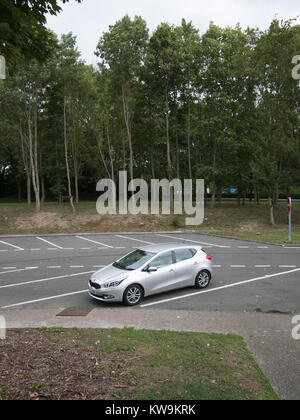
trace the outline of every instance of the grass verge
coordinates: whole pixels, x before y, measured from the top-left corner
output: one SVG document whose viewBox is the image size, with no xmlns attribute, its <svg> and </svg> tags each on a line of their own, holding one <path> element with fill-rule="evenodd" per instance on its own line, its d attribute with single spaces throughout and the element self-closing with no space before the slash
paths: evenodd
<svg viewBox="0 0 300 420">
<path fill-rule="evenodd" d="M 0 399 L 44 399 L 48 400 L 67 399 L 182 400 L 274 400 L 278 398 L 241 337 L 233 335 L 225 335 L 143 330 L 138 331 L 131 328 L 106 330 L 84 330 L 72 329 L 68 330 L 55 328 L 35 330 L 8 330 L 6 340 L 0 342 Z"/>
<path fill-rule="evenodd" d="M 228 202 L 218 203 L 215 209 L 205 208 L 205 222 L 200 226 L 185 226 L 185 215 L 124 215 L 102 216 L 96 213 L 95 203 L 89 202 L 81 202 L 77 207 L 77 213 L 73 215 L 69 205 L 65 203 L 59 207 L 56 203 L 48 203 L 44 205 L 40 213 L 36 214 L 33 206 L 29 207 L 23 203 L 0 203 L 0 235 L 29 234 L 36 234 L 40 235 L 47 234 L 95 233 L 116 232 L 135 232 L 172 231 L 176 230 L 187 231 L 195 230 L 199 233 L 233 237 L 243 239 L 280 244 L 288 244 L 288 220 L 287 207 L 285 203 L 279 203 L 275 210 L 275 219 L 277 224 L 273 227 L 269 225 L 267 203 L 262 202 L 258 207 L 251 203 L 247 203 L 243 206 L 239 206 L 234 202 Z M 293 203 L 293 240 L 292 245 L 300 245 L 300 203 Z"/>
</svg>

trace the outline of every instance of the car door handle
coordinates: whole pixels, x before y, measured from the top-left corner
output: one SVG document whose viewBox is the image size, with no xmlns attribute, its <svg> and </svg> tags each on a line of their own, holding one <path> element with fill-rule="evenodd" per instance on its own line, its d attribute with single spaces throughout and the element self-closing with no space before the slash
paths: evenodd
<svg viewBox="0 0 300 420">
<path fill-rule="evenodd" d="M 174 269 L 170 269 L 169 272 L 174 272 Z"/>
<path fill-rule="evenodd" d="M 199 265 L 199 262 L 194 262 L 193 266 L 194 265 Z"/>
</svg>

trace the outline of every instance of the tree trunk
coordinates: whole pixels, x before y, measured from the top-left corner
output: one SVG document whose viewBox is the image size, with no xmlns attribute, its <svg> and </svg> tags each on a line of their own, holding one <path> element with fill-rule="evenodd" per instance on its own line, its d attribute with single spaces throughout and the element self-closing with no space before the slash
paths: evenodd
<svg viewBox="0 0 300 420">
<path fill-rule="evenodd" d="M 104 167 L 106 172 L 108 176 L 109 179 L 111 176 L 106 163 L 105 160 L 102 150 L 101 145 L 101 141 L 99 137 L 97 135 L 97 141 L 99 153 Z"/>
<path fill-rule="evenodd" d="M 111 178 L 114 183 L 115 178 L 114 167 L 113 152 L 112 150 L 110 138 L 109 125 L 107 124 L 106 130 L 107 134 L 107 138 L 109 154 L 110 161 L 111 167 Z"/>
<path fill-rule="evenodd" d="M 27 203 L 29 207 L 31 204 L 31 169 L 30 160 L 28 156 L 28 145 L 25 144 L 25 140 L 24 138 L 23 131 L 21 123 L 20 122 L 19 130 L 21 141 L 21 146 L 23 162 L 26 174 L 27 195 Z"/>
<path fill-rule="evenodd" d="M 215 208 L 216 196 L 216 180 L 215 173 L 216 165 L 216 161 L 217 147 L 216 140 L 214 140 L 213 157 L 213 163 L 212 167 L 213 171 L 212 182 L 211 201 L 211 209 L 213 209 Z"/>
<path fill-rule="evenodd" d="M 34 149 L 33 146 L 33 139 L 32 126 L 31 113 L 29 109 L 28 114 L 28 121 L 29 143 L 29 148 L 30 162 L 31 168 L 32 182 L 34 190 L 36 203 L 36 212 L 40 212 L 40 200 L 39 179 L 37 165 L 37 132 L 36 119 L 36 115 L 34 115 L 34 121 L 35 125 L 34 130 Z"/>
<path fill-rule="evenodd" d="M 192 173 L 191 156 L 191 149 L 190 138 L 191 122 L 190 103 L 189 101 L 188 108 L 188 129 L 187 134 L 188 152 L 188 162 L 189 174 L 189 178 L 192 179 Z"/>
<path fill-rule="evenodd" d="M 170 181 L 172 177 L 172 168 L 171 157 L 170 146 L 169 127 L 169 111 L 168 92 L 168 86 L 166 83 L 165 90 L 165 103 L 166 123 L 166 131 L 167 151 L 167 165 L 168 177 Z"/>
<path fill-rule="evenodd" d="M 180 179 L 180 158 L 178 138 L 178 127 L 176 127 L 176 167 L 177 179 Z"/>
<path fill-rule="evenodd" d="M 64 98 L 64 139 L 65 153 L 66 169 L 67 173 L 68 189 L 69 197 L 70 201 L 70 205 L 74 215 L 76 212 L 73 202 L 72 190 L 71 186 L 70 173 L 68 159 L 67 139 L 67 128 L 66 109 L 66 95 Z"/>
<path fill-rule="evenodd" d="M 272 194 L 269 194 L 268 200 L 269 206 L 269 218 L 271 226 L 275 226 L 274 210 L 274 206 Z"/>
<path fill-rule="evenodd" d="M 128 94 L 126 90 L 124 83 L 122 86 L 122 90 L 123 106 L 124 117 L 127 133 L 129 147 L 130 159 L 130 177 L 132 181 L 134 179 L 133 162 L 133 149 L 132 144 L 131 129 L 130 122 L 131 124 L 130 118 L 130 114 L 129 103 Z"/>
</svg>

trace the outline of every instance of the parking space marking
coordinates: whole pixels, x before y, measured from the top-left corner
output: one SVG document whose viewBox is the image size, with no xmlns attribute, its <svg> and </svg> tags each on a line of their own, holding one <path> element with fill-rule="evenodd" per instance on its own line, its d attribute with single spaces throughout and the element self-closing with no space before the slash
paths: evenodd
<svg viewBox="0 0 300 420">
<path fill-rule="evenodd" d="M 206 245 L 214 247 L 225 248 L 231 248 L 231 246 L 228 246 L 213 244 L 200 241 L 198 241 L 182 238 L 177 237 L 168 235 L 161 234 L 157 234 L 157 236 L 169 238 L 178 240 L 186 242 L 190 242 L 199 244 L 200 245 Z"/>
<path fill-rule="evenodd" d="M 169 302 L 183 299 L 203 294 L 211 293 L 217 291 L 235 287 L 238 286 L 248 284 L 259 281 L 290 274 L 295 273 L 300 271 L 300 268 L 296 269 L 287 271 L 264 276 L 248 280 L 230 284 L 228 285 L 218 287 L 211 289 L 203 290 L 199 292 L 196 292 L 177 297 L 166 299 L 159 301 L 139 306 L 142 308 L 157 305 Z"/>
<path fill-rule="evenodd" d="M 76 236 L 76 238 L 91 242 L 92 243 L 103 246 L 104 247 L 113 249 L 114 247 L 94 240 L 80 236 Z"/>
<path fill-rule="evenodd" d="M 39 267 L 29 267 L 31 268 L 15 269 L 17 270 L 6 271 L 0 272 L 0 276 L 2 274 L 5 274 L 19 272 L 33 270 L 33 269 L 37 269 Z"/>
<path fill-rule="evenodd" d="M 84 290 L 60 295 L 43 298 L 30 301 L 24 302 L 19 303 L 5 306 L 1 307 L 1 309 L 8 309 L 14 307 L 23 306 L 29 304 L 41 302 L 49 300 L 57 299 L 59 298 L 71 296 L 80 294 L 87 293 L 87 289 Z"/>
<path fill-rule="evenodd" d="M 61 250 L 64 248 L 51 242 L 47 240 L 40 237 L 37 237 L 35 238 L 46 243 L 49 245 L 50 245 L 57 248 L 57 249 L 61 249 Z"/>
<path fill-rule="evenodd" d="M 0 243 L 7 245 L 14 248 L 15 249 L 20 251 L 24 251 L 24 249 L 18 246 L 11 244 L 7 242 L 3 241 L 0 240 Z"/>
<path fill-rule="evenodd" d="M 271 265 L 255 265 L 255 268 L 271 268 Z"/>
<path fill-rule="evenodd" d="M 138 239 L 125 236 L 119 235 L 114 235 L 117 237 L 128 240 L 135 241 L 142 243 L 144 243 L 150 245 L 154 245 L 154 243 L 152 242 L 150 242 L 143 240 Z"/>
<path fill-rule="evenodd" d="M 9 288 L 16 287 L 33 284 L 46 282 L 50 281 L 57 280 L 74 277 L 86 275 L 95 273 L 93 272 L 95 271 L 88 271 L 90 272 L 85 272 L 60 276 L 42 279 L 25 282 L 18 283 L 1 286 L 0 285 L 0 289 L 4 289 Z"/>
<path fill-rule="evenodd" d="M 295 268 L 298 266 L 294 265 L 279 265 L 279 268 Z"/>
</svg>

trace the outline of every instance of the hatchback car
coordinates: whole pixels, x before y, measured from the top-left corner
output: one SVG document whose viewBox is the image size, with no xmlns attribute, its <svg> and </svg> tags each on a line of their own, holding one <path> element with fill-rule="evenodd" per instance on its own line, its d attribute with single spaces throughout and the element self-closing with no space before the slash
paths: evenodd
<svg viewBox="0 0 300 420">
<path fill-rule="evenodd" d="M 190 286 L 194 286 L 199 289 L 203 289 L 209 286 L 213 273 L 211 256 L 204 251 L 202 247 L 183 244 L 171 243 L 166 244 L 159 244 L 142 247 L 134 251 L 110 265 L 101 269 L 92 275 L 89 281 L 88 288 L 89 295 L 96 300 L 108 302 L 123 302 L 128 306 L 133 306 L 139 304 L 144 297 L 156 294 Z"/>
</svg>

